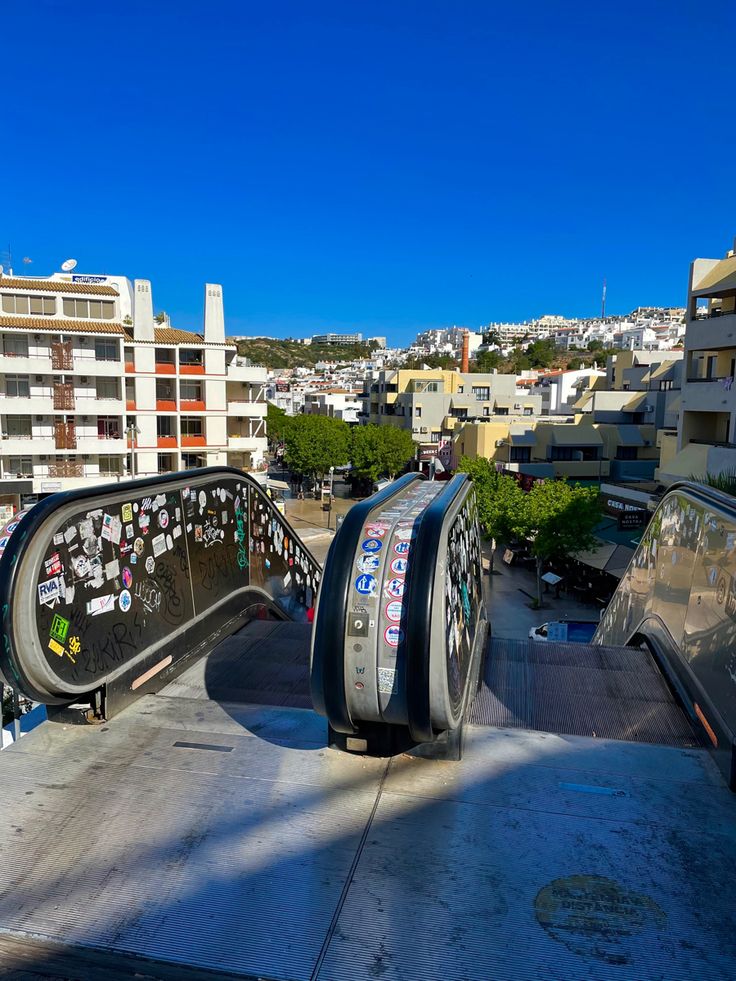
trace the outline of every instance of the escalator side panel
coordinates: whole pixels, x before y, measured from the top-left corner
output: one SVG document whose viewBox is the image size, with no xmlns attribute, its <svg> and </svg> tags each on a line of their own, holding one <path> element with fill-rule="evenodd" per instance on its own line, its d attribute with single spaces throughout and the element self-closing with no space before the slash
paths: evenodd
<svg viewBox="0 0 736 981">
<path fill-rule="evenodd" d="M 12 536 L 1 559 L 0 587 L 5 618 L 5 648 L 0 654 L 2 673 L 10 683 L 32 698 L 50 703 L 69 701 L 105 686 L 108 702 L 120 704 L 166 682 L 192 658 L 254 616 L 269 610 L 284 618 L 306 620 L 306 610 L 313 605 L 322 570 L 254 480 L 231 468 L 215 468 L 56 495 L 37 506 Z"/>
<path fill-rule="evenodd" d="M 683 482 L 672 487 L 660 503 L 597 629 L 593 643 L 615 645 L 646 642 L 657 657 L 692 718 L 697 716 L 711 739 L 720 765 L 731 785 L 736 788 L 736 549 L 736 503 L 734 499 L 697 484 Z"/>
</svg>

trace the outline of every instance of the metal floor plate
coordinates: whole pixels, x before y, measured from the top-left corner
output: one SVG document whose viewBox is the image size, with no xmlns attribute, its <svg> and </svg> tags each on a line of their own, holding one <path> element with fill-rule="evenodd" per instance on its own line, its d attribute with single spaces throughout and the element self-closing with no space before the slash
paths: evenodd
<svg viewBox="0 0 736 981">
<path fill-rule="evenodd" d="M 650 653 L 636 648 L 612 648 L 580 644 L 536 643 L 531 641 L 492 639 L 487 654 L 482 685 L 471 711 L 470 720 L 477 724 L 653 743 L 686 748 L 704 745 L 701 737 L 676 701 Z"/>
<path fill-rule="evenodd" d="M 350 979 L 491 981 L 734 981 L 732 951 L 736 920 L 736 804 L 706 751 L 469 725 L 462 763 L 441 763 L 407 756 L 386 762 L 325 750 L 325 721 L 303 708 L 238 703 L 248 665 L 231 641 L 212 655 L 224 698 L 215 699 L 205 666 L 195 665 L 159 695 L 147 695 L 103 727 L 69 727 L 47 722 L 0 755 L 0 976 L 69 978 L 125 977 L 210 979 L 210 972 L 275 981 L 346 981 Z M 257 641 L 267 650 L 268 624 L 239 634 L 245 651 Z M 53 970 L 61 950 L 71 951 L 72 969 Z M 131 964 L 122 955 L 153 959 Z"/>
</svg>

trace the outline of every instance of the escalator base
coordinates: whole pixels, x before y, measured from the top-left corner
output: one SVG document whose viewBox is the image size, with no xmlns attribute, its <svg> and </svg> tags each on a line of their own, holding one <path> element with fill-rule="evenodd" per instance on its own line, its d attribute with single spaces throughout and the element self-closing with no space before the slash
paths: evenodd
<svg viewBox="0 0 736 981">
<path fill-rule="evenodd" d="M 579 644 L 538 643 L 531 641 L 492 639 L 488 648 L 482 684 L 471 711 L 470 720 L 474 724 L 659 744 L 684 748 L 702 746 L 703 740 L 675 699 L 651 655 L 639 648 L 616 648 Z"/>
</svg>

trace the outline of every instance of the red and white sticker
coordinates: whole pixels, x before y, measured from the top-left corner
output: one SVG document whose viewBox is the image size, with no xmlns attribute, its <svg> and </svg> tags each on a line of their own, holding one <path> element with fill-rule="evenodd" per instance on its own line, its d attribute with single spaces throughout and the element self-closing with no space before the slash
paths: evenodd
<svg viewBox="0 0 736 981">
<path fill-rule="evenodd" d="M 381 537 L 385 536 L 389 526 L 384 524 L 368 524 L 365 529 L 365 535 L 368 537 Z"/>
<path fill-rule="evenodd" d="M 393 648 L 397 648 L 404 638 L 404 631 L 399 626 L 391 625 L 384 630 L 384 638 L 387 645 Z"/>
<path fill-rule="evenodd" d="M 397 555 L 404 556 L 408 555 L 410 550 L 411 546 L 409 541 L 397 541 L 394 545 L 394 551 Z"/>
<path fill-rule="evenodd" d="M 386 583 L 384 588 L 387 596 L 397 599 L 399 599 L 403 596 L 406 586 L 405 579 L 393 578 Z"/>
<path fill-rule="evenodd" d="M 408 559 L 400 557 L 393 560 L 390 566 L 391 570 L 394 574 L 403 576 L 406 575 L 408 564 Z"/>
<path fill-rule="evenodd" d="M 398 623 L 402 619 L 404 607 L 400 601 L 392 601 L 387 604 L 385 611 L 386 618 L 393 623 Z"/>
</svg>

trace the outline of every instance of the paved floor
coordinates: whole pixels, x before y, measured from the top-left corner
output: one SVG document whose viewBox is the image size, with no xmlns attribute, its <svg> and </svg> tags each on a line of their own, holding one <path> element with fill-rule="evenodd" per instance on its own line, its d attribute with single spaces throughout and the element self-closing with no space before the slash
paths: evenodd
<svg viewBox="0 0 736 981">
<path fill-rule="evenodd" d="M 553 590 L 543 595 L 544 605 L 542 609 L 535 610 L 531 608 L 532 599 L 536 596 L 536 578 L 534 572 L 527 568 L 506 565 L 502 560 L 502 549 L 495 553 L 494 574 L 487 577 L 488 610 L 493 635 L 507 639 L 526 639 L 531 628 L 549 620 L 565 618 L 598 621 L 600 606 L 596 604 L 584 604 L 564 592 L 556 599 Z"/>
</svg>

